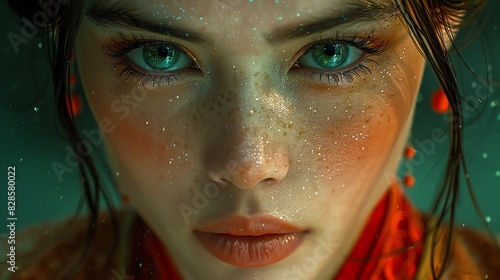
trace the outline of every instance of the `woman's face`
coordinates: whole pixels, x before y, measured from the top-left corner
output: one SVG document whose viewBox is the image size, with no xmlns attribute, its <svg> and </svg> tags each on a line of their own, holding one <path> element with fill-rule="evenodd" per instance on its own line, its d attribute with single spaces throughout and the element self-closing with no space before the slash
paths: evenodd
<svg viewBox="0 0 500 280">
<path fill-rule="evenodd" d="M 415 100 L 422 74 L 423 62 L 389 0 L 356 0 L 275 1 L 253 0 L 183 1 L 110 0 L 106 1 L 89 1 L 77 41 L 77 61 L 86 93 L 96 119 L 101 126 L 110 160 L 119 188 L 130 197 L 130 203 L 165 245 L 175 264 L 186 279 L 329 279 L 344 262 L 373 208 L 391 183 L 410 127 Z"/>
</svg>

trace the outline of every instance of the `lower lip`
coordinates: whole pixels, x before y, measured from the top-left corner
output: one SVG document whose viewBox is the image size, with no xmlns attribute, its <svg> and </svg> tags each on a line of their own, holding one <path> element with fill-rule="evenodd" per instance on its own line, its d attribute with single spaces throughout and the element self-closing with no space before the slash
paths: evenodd
<svg viewBox="0 0 500 280">
<path fill-rule="evenodd" d="M 299 247 L 303 240 L 304 232 L 281 234 L 269 234 L 257 236 L 239 236 L 235 235 L 195 231 L 195 235 L 209 252 L 217 258 L 229 264 L 241 267 L 257 267 L 269 265 L 279 261 L 289 256 Z"/>
</svg>

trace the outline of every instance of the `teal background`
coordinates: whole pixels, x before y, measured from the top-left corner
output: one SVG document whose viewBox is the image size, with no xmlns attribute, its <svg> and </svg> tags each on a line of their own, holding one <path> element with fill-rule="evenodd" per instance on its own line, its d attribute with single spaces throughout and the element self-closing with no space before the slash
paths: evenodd
<svg viewBox="0 0 500 280">
<path fill-rule="evenodd" d="M 48 66 L 45 62 L 43 49 L 39 47 L 40 38 L 30 39 L 28 43 L 21 45 L 17 55 L 7 37 L 10 32 L 21 34 L 21 26 L 18 20 L 8 9 L 3 0 L 0 5 L 0 53 L 1 61 L 0 72 L 0 142 L 0 217 L 7 217 L 7 166 L 16 166 L 16 211 L 18 229 L 52 219 L 67 217 L 74 212 L 81 197 L 78 174 L 64 174 L 62 183 L 58 180 L 51 166 L 53 162 L 64 163 L 69 144 L 63 137 L 54 115 L 54 100 L 50 93 L 51 88 L 48 73 Z M 458 224 L 477 227 L 484 218 L 491 228 L 500 233 L 500 122 L 499 105 L 500 59 L 498 49 L 500 42 L 500 16 L 500 1 L 490 1 L 484 13 L 478 18 L 479 24 L 460 33 L 458 41 L 467 46 L 462 53 L 470 67 L 484 78 L 489 77 L 490 85 L 473 77 L 463 64 L 456 59 L 456 65 L 462 78 L 461 85 L 471 106 L 466 106 L 466 125 L 464 129 L 465 154 L 475 192 L 485 217 L 479 217 L 472 207 L 470 197 L 464 187 L 460 198 Z M 416 185 L 408 191 L 417 206 L 425 211 L 433 201 L 438 187 L 442 181 L 448 146 L 447 142 L 440 144 L 432 140 L 432 131 L 439 128 L 447 133 L 447 123 L 444 117 L 433 112 L 430 107 L 430 96 L 438 87 L 432 71 L 427 69 L 419 95 L 411 141 L 418 151 L 418 161 L 406 164 L 403 169 L 411 168 L 417 180 Z M 94 125 L 88 106 L 84 105 L 83 113 L 79 118 L 86 127 Z M 482 25 L 482 32 L 478 32 L 478 25 Z M 480 98 L 490 92 L 489 98 Z M 1 227 L 1 234 L 7 231 Z M 103 164 L 100 169 L 107 171 Z"/>
</svg>

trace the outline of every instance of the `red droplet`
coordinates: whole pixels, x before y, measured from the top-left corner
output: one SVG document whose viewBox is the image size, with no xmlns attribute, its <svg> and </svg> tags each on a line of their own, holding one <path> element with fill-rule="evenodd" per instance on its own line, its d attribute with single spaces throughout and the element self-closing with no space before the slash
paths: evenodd
<svg viewBox="0 0 500 280">
<path fill-rule="evenodd" d="M 417 151 L 416 150 L 413 146 L 409 146 L 405 147 L 404 153 L 404 157 L 409 160 L 411 160 L 415 155 Z"/>
<path fill-rule="evenodd" d="M 413 186 L 415 183 L 415 178 L 411 175 L 405 175 L 403 178 L 403 184 L 407 187 L 413 187 Z"/>
<path fill-rule="evenodd" d="M 79 96 L 75 94 L 70 94 L 70 95 L 66 97 L 66 103 L 68 112 L 72 112 L 73 116 L 74 116 L 78 115 L 81 111 L 82 107 L 82 102 Z"/>
<path fill-rule="evenodd" d="M 439 114 L 443 114 L 448 112 L 450 105 L 443 89 L 439 89 L 435 91 L 434 92 L 431 98 L 431 106 L 434 111 Z"/>
</svg>

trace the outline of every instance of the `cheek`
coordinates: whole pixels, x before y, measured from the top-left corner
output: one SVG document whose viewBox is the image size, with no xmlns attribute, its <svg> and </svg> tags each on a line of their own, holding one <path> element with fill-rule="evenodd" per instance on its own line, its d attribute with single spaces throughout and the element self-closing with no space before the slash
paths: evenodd
<svg viewBox="0 0 500 280">
<path fill-rule="evenodd" d="M 306 164 L 311 171 L 310 177 L 319 178 L 318 185 L 324 185 L 320 192 L 329 192 L 323 197 L 331 197 L 330 193 L 335 192 L 345 199 L 337 199 L 338 207 L 343 203 L 349 203 L 353 200 L 344 196 L 357 193 L 368 193 L 377 183 L 379 176 L 392 176 L 395 171 L 392 164 L 388 164 L 391 158 L 398 156 L 399 142 L 407 137 L 405 128 L 406 123 L 410 121 L 412 108 L 418 88 L 419 79 L 404 79 L 413 73 L 419 78 L 422 63 L 418 61 L 419 66 L 412 69 L 405 69 L 406 74 L 396 70 L 388 71 L 380 70 L 361 86 L 355 86 L 349 89 L 317 90 L 304 90 L 304 96 L 312 96 L 303 100 L 303 107 L 308 108 L 303 126 L 313 128 L 306 131 L 293 142 L 304 143 L 304 138 L 308 140 L 306 145 L 295 147 L 303 152 L 295 156 L 304 162 L 304 155 L 307 160 Z"/>
<path fill-rule="evenodd" d="M 403 120 L 394 111 L 380 103 L 369 105 L 361 102 L 361 108 L 355 105 L 346 109 L 346 107 L 340 109 L 344 115 L 340 117 L 332 116 L 326 121 L 317 126 L 318 130 L 317 135 L 312 142 L 315 149 L 315 158 L 311 163 L 318 166 L 318 173 L 322 175 L 327 174 L 336 187 L 344 187 L 348 190 L 371 184 L 383 166 L 385 160 L 392 148 L 397 134 Z"/>
<path fill-rule="evenodd" d="M 187 170 L 193 166 L 196 158 L 197 137 L 189 137 L 195 135 L 194 127 L 181 119 L 170 119 L 153 112 L 148 104 L 136 104 L 135 108 L 131 108 L 128 116 L 122 119 L 119 115 L 102 106 L 111 102 L 106 98 L 98 98 L 90 102 L 94 104 L 95 118 L 109 118 L 115 127 L 113 132 L 105 135 L 108 153 L 112 164 L 118 173 L 140 176 L 136 180 L 146 177 L 151 181 L 161 182 L 165 184 L 171 184 L 178 180 Z M 124 104 L 121 104 L 122 108 L 126 108 Z M 118 103 L 116 98 L 113 102 Z"/>
<path fill-rule="evenodd" d="M 411 114 L 417 94 L 423 67 L 423 60 L 418 54 L 416 50 L 410 53 L 411 45 L 403 44 L 397 48 L 390 55 L 397 58 L 402 57 L 401 61 L 389 61 L 379 68 L 363 83 L 344 90 L 330 91 L 335 97 L 330 97 L 320 102 L 308 101 L 317 111 L 316 116 L 310 118 L 309 126 L 315 125 L 314 135 L 311 147 L 315 150 L 315 155 L 309 164 L 317 166 L 318 173 L 324 177 L 326 173 L 335 186 L 345 187 L 346 191 L 353 190 L 364 187 L 367 191 L 377 180 L 381 176 L 391 177 L 395 171 L 392 162 L 394 157 L 399 157 L 399 149 L 400 143 L 406 141 L 408 124 L 411 120 Z M 406 56 L 402 56 L 406 49 Z"/>
<path fill-rule="evenodd" d="M 133 204 L 150 205 L 153 200 L 159 203 L 163 201 L 168 197 L 170 201 L 180 201 L 183 192 L 167 194 L 166 188 L 190 183 L 194 179 L 193 172 L 188 172 L 192 167 L 196 152 L 193 148 L 198 146 L 195 142 L 197 138 L 188 136 L 193 134 L 193 125 L 188 124 L 188 118 L 182 118 L 188 114 L 180 109 L 185 107 L 183 103 L 175 98 L 175 93 L 193 91 L 184 87 L 171 87 L 171 91 L 149 90 L 137 87 L 132 83 L 128 83 L 117 77 L 118 73 L 112 71 L 112 64 L 103 65 L 96 62 L 97 59 L 80 59 L 79 66 L 83 85 L 90 105 L 97 123 L 106 123 L 106 129 L 101 128 L 105 140 L 107 153 L 119 187 L 129 195 Z M 79 53 L 79 57 L 85 58 L 100 57 L 96 51 L 92 52 L 89 48 Z"/>
</svg>

